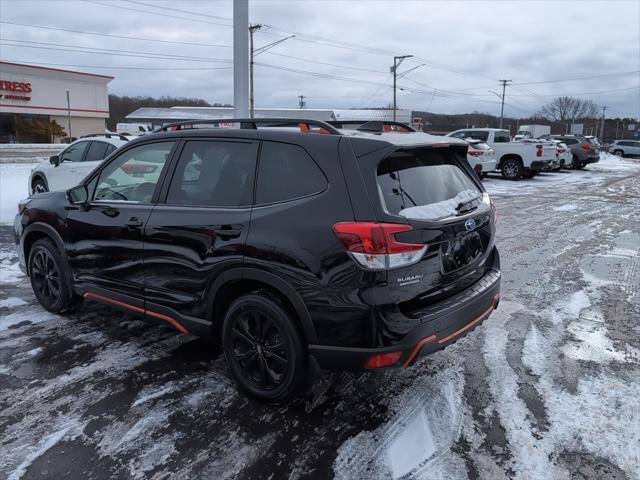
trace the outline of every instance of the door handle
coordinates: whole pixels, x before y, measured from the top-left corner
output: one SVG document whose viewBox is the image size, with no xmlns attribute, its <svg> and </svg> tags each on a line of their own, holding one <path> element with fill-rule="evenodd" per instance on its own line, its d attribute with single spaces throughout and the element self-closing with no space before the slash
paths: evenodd
<svg viewBox="0 0 640 480">
<path fill-rule="evenodd" d="M 143 226 L 143 221 L 138 219 L 137 217 L 131 217 L 125 224 L 128 228 L 132 230 Z"/>
<path fill-rule="evenodd" d="M 213 230 L 216 236 L 222 239 L 227 239 L 236 238 L 241 235 L 241 229 L 235 229 L 230 225 L 224 225 L 219 228 Z"/>
</svg>

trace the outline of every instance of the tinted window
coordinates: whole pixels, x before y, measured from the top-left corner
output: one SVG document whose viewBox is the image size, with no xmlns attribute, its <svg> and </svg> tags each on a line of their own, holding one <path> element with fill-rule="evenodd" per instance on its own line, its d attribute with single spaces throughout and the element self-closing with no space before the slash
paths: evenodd
<svg viewBox="0 0 640 480">
<path fill-rule="evenodd" d="M 487 141 L 489 136 L 489 133 L 485 131 L 466 131 L 468 132 L 464 132 L 464 137 L 461 138 L 471 138 L 483 141 Z"/>
<path fill-rule="evenodd" d="M 621 141 L 623 142 L 619 142 L 616 144 L 623 146 L 632 146 L 632 143 L 627 141 Z"/>
<path fill-rule="evenodd" d="M 105 158 L 111 154 L 112 152 L 116 150 L 116 148 L 114 145 L 110 144 L 109 143 L 105 152 Z"/>
<path fill-rule="evenodd" d="M 327 181 L 324 175 L 315 162 L 303 148 L 294 145 L 271 142 L 264 142 L 261 149 L 256 197 L 256 203 L 265 204 L 289 200 L 318 193 L 326 189 Z"/>
<path fill-rule="evenodd" d="M 164 166 L 174 145 L 174 141 L 167 141 L 141 145 L 125 151 L 108 164 L 101 172 L 98 179 L 94 197 L 97 201 L 149 203 Z"/>
<path fill-rule="evenodd" d="M 86 149 L 90 142 L 88 141 L 84 141 L 82 142 L 78 142 L 70 146 L 62 153 L 61 158 L 61 162 L 69 161 L 74 162 L 78 162 L 82 161 L 83 156 Z"/>
<path fill-rule="evenodd" d="M 92 141 L 84 161 L 95 161 L 105 159 L 106 155 L 107 146 L 111 145 L 105 142 L 96 141 Z"/>
<path fill-rule="evenodd" d="M 482 194 L 480 190 L 460 166 L 463 159 L 450 151 L 421 148 L 395 152 L 381 162 L 377 170 L 377 179 L 382 199 L 383 205 L 389 213 L 405 215 L 404 210 L 414 207 L 433 206 L 432 211 L 420 218 L 427 218 L 430 214 L 432 219 L 443 218 L 450 215 L 448 206 L 443 203 L 451 200 L 456 207 L 458 199 L 461 203 L 475 197 L 479 203 Z"/>
<path fill-rule="evenodd" d="M 506 143 L 510 142 L 510 135 L 509 133 L 505 131 L 506 132 L 495 132 L 494 139 L 494 143 Z"/>
<path fill-rule="evenodd" d="M 568 145 L 578 144 L 578 140 L 573 138 L 568 138 L 566 139 L 562 139 L 562 141 Z"/>
<path fill-rule="evenodd" d="M 257 154 L 257 144 L 216 141 L 190 141 L 185 145 L 172 180 L 167 200 L 168 204 L 179 205 L 228 207 L 249 206 L 252 200 L 253 178 Z"/>
</svg>

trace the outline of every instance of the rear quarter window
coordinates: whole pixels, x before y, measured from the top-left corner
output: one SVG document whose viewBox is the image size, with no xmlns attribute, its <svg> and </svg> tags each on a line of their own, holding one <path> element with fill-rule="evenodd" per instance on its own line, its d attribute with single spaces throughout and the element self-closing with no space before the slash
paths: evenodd
<svg viewBox="0 0 640 480">
<path fill-rule="evenodd" d="M 398 150 L 381 161 L 377 169 L 377 181 L 382 204 L 386 211 L 394 215 L 430 220 L 434 220 L 457 215 L 460 204 L 480 202 L 482 197 L 482 191 L 461 166 L 465 160 L 452 150 L 425 148 L 406 150 Z"/>
<path fill-rule="evenodd" d="M 260 155 L 256 195 L 256 204 L 268 204 L 286 201 L 313 195 L 324 191 L 328 185 L 326 177 L 313 159 L 302 147 L 290 144 L 271 142 L 263 142 Z"/>
</svg>

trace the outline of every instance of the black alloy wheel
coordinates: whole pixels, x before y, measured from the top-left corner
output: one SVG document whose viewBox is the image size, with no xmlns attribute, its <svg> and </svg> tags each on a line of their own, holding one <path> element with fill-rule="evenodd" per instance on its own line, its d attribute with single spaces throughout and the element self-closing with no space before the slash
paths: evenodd
<svg viewBox="0 0 640 480">
<path fill-rule="evenodd" d="M 72 296 L 70 292 L 70 288 L 65 269 L 65 263 L 54 244 L 49 239 L 41 239 L 34 244 L 29 254 L 28 269 L 31 283 L 36 298 L 43 308 L 53 313 L 57 313 L 69 307 L 72 302 Z"/>
<path fill-rule="evenodd" d="M 229 368 L 240 387 L 255 397 L 263 400 L 279 402 L 293 397 L 302 385 L 306 369 L 306 362 L 304 358 L 302 344 L 294 321 L 276 298 L 255 293 L 241 297 L 232 304 L 227 313 L 223 327 L 223 344 L 225 355 Z"/>
</svg>

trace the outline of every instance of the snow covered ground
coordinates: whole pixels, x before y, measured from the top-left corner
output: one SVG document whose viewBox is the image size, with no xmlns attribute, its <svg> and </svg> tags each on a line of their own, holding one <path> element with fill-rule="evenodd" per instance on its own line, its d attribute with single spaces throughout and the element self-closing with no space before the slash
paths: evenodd
<svg viewBox="0 0 640 480">
<path fill-rule="evenodd" d="M 281 408 L 255 403 L 237 392 L 218 353 L 205 342 L 123 313 L 88 302 L 64 317 L 45 313 L 36 303 L 27 281 L 17 267 L 9 226 L 0 227 L 0 478 L 179 478 L 498 479 L 640 479 L 640 162 L 604 155 L 602 161 L 582 171 L 546 173 L 527 181 L 507 182 L 493 176 L 484 183 L 498 202 L 498 244 L 503 262 L 502 300 L 497 311 L 472 333 L 407 370 L 352 374 L 327 374 L 308 397 Z"/>
<path fill-rule="evenodd" d="M 17 205 L 20 200 L 29 197 L 28 184 L 30 172 L 38 163 L 8 163 L 6 164 L 0 164 L 0 224 L 12 224 L 17 211 Z"/>
</svg>

